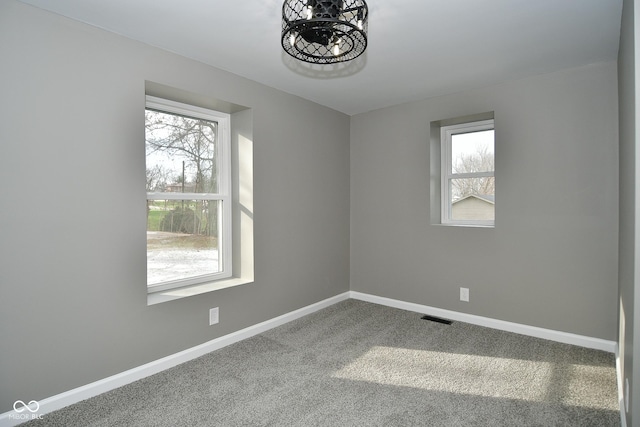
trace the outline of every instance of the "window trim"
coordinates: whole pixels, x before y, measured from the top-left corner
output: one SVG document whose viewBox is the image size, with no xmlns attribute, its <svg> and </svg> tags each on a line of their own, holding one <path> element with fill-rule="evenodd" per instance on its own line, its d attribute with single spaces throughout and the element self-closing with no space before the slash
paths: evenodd
<svg viewBox="0 0 640 427">
<path fill-rule="evenodd" d="M 146 192 L 146 200 L 218 200 L 222 202 L 221 214 L 218 219 L 219 223 L 218 256 L 222 258 L 222 267 L 220 272 L 182 279 L 168 281 L 152 285 L 147 284 L 147 290 L 149 294 L 188 287 L 228 279 L 233 276 L 232 247 L 232 194 L 231 161 L 231 139 L 230 114 L 157 97 L 146 95 L 145 111 L 148 109 L 200 119 L 217 122 L 218 128 L 218 153 L 216 157 L 218 174 L 218 193 L 186 193 Z"/>
<path fill-rule="evenodd" d="M 495 177 L 495 165 L 493 171 L 489 172 L 461 173 L 454 174 L 452 171 L 452 135 L 468 133 L 490 130 L 495 130 L 495 123 L 493 118 L 487 120 L 469 122 L 445 126 L 441 127 L 440 131 L 441 151 L 441 225 L 489 227 L 495 227 L 495 220 L 456 220 L 452 218 L 451 187 L 450 183 L 451 179 L 470 178 Z M 495 157 L 495 136 L 494 138 L 494 159 Z"/>
</svg>

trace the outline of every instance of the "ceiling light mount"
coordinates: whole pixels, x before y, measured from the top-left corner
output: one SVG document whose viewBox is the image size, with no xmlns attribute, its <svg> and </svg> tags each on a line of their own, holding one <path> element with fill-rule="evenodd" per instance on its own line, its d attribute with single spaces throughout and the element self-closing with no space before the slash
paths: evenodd
<svg viewBox="0 0 640 427">
<path fill-rule="evenodd" d="M 282 9 L 282 32 L 281 43 L 284 50 L 294 58 L 310 63 L 319 64 L 329 64 L 353 60 L 362 54 L 367 46 L 368 8 L 365 0 L 285 0 Z"/>
</svg>

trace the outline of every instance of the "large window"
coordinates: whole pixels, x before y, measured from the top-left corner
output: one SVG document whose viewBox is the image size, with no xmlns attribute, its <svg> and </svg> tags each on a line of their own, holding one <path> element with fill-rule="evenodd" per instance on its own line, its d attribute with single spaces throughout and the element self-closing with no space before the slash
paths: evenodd
<svg viewBox="0 0 640 427">
<path fill-rule="evenodd" d="M 494 120 L 485 120 L 481 121 L 441 127 L 441 154 L 442 158 L 441 173 L 442 195 L 441 210 L 441 219 L 443 224 L 491 226 L 495 224 L 494 130 Z"/>
<path fill-rule="evenodd" d="M 231 277 L 231 229 L 230 126 L 229 115 L 222 113 L 154 97 L 147 96 L 145 118 L 146 174 L 147 206 L 147 285 L 150 292 L 159 291 Z"/>
</svg>

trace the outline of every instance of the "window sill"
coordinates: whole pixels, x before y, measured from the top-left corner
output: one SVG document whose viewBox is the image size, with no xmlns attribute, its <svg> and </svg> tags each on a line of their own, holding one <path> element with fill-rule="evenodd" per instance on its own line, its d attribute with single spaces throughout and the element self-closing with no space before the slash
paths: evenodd
<svg viewBox="0 0 640 427">
<path fill-rule="evenodd" d="M 188 286 L 181 288 L 149 293 L 147 297 L 147 305 L 153 305 L 187 297 L 198 295 L 218 290 L 245 284 L 252 283 L 253 279 L 235 277 L 211 282 Z"/>
<path fill-rule="evenodd" d="M 434 224 L 431 224 L 435 226 L 448 227 L 452 227 L 471 228 L 472 228 L 494 229 L 496 225 L 479 224 L 465 224 L 445 223 L 438 223 Z"/>
</svg>

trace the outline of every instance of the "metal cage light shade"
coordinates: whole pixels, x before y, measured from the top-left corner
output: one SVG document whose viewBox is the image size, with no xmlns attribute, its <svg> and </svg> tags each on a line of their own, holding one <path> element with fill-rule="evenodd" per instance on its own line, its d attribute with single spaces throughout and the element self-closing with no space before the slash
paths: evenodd
<svg viewBox="0 0 640 427">
<path fill-rule="evenodd" d="M 349 61 L 355 59 L 363 53 L 367 46 L 368 8 L 365 0 L 285 0 L 282 9 L 282 32 L 281 43 L 284 50 L 293 57 L 306 62 L 318 64 L 328 64 Z"/>
</svg>

